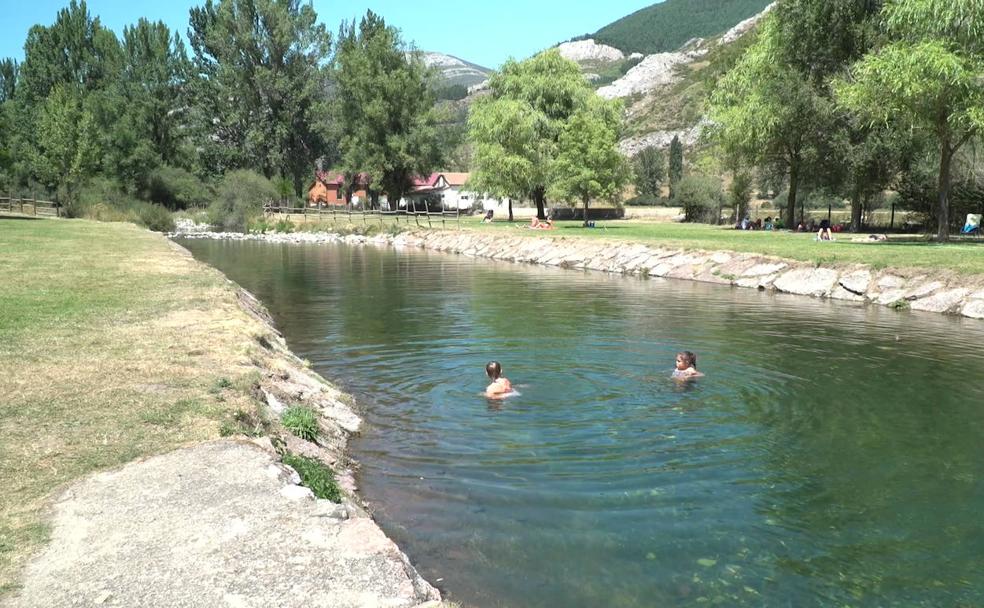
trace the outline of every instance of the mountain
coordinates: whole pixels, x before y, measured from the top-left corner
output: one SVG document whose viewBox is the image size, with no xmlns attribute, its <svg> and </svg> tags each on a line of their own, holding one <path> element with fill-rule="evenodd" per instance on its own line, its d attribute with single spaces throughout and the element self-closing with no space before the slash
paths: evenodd
<svg viewBox="0 0 984 608">
<path fill-rule="evenodd" d="M 665 0 L 624 17 L 598 30 L 592 37 L 596 42 L 614 47 L 626 53 L 640 52 L 646 55 L 677 50 L 693 39 L 711 37 L 722 33 L 740 22 L 761 12 L 772 0 Z"/>
<path fill-rule="evenodd" d="M 492 72 L 490 69 L 468 62 L 456 57 L 436 52 L 423 52 L 423 60 L 426 65 L 436 69 L 442 82 L 449 87 L 460 85 L 466 88 L 480 83 L 486 80 Z"/>
<path fill-rule="evenodd" d="M 760 20 L 775 4 L 768 4 L 759 12 L 738 22 L 728 20 L 730 29 L 717 31 L 710 37 L 689 39 L 683 46 L 672 51 L 649 54 L 626 71 L 621 77 L 597 90 L 601 97 L 625 99 L 627 139 L 623 140 L 620 147 L 626 154 L 632 154 L 649 145 L 665 148 L 675 135 L 687 146 L 696 144 L 705 119 L 708 101 L 719 79 L 736 64 L 738 60 L 755 38 L 754 33 Z"/>
<path fill-rule="evenodd" d="M 757 22 L 774 6 L 767 0 L 667 0 L 621 19 L 600 30 L 626 33 L 626 37 L 607 43 L 599 39 L 583 38 L 569 41 L 556 46 L 561 55 L 577 63 L 602 97 L 622 99 L 626 110 L 626 137 L 619 146 L 625 154 L 632 155 L 649 145 L 665 148 L 676 135 L 687 147 L 696 143 L 705 120 L 708 101 L 719 79 L 735 64 L 754 39 Z M 464 124 L 469 106 L 481 92 L 491 70 L 441 53 L 425 53 L 425 62 L 437 70 L 443 87 L 437 96 L 448 103 L 459 123 Z M 675 35 L 671 38 L 660 33 L 667 50 L 643 54 L 635 49 L 658 48 L 647 45 L 645 27 L 661 28 Z"/>
</svg>

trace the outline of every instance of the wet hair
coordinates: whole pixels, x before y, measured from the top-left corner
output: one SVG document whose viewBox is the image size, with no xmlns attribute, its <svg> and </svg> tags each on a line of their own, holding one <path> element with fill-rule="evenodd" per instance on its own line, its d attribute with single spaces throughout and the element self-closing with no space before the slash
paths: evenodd
<svg viewBox="0 0 984 608">
<path fill-rule="evenodd" d="M 687 363 L 688 367 L 693 367 L 695 370 L 697 367 L 697 358 L 696 354 L 690 351 L 682 351 L 678 352 L 676 356 L 682 359 Z"/>
<path fill-rule="evenodd" d="M 502 371 L 500 363 L 496 361 L 490 361 L 485 367 L 487 375 L 494 380 L 498 379 L 501 375 Z"/>
</svg>

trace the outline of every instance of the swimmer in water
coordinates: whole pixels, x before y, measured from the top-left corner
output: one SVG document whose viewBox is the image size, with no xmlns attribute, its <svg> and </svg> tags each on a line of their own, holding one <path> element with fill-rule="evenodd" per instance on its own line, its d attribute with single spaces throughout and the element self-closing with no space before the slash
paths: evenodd
<svg viewBox="0 0 984 608">
<path fill-rule="evenodd" d="M 485 395 L 490 398 L 498 399 L 506 396 L 513 392 L 511 384 L 509 380 L 502 376 L 502 371 L 500 363 L 496 361 L 490 361 L 486 366 L 486 372 L 491 381 L 485 391 Z"/>
<path fill-rule="evenodd" d="M 701 377 L 705 375 L 696 369 L 697 361 L 696 355 L 690 351 L 683 351 L 676 354 L 675 367 L 671 377 L 678 379 L 685 379 Z"/>
</svg>

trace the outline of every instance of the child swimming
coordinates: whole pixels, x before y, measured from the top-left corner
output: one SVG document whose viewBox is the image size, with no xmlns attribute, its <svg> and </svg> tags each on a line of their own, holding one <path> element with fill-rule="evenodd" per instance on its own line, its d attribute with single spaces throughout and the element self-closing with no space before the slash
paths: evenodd
<svg viewBox="0 0 984 608">
<path fill-rule="evenodd" d="M 683 379 L 695 378 L 705 376 L 696 369 L 697 361 L 696 355 L 690 351 L 682 351 L 676 354 L 675 368 L 672 374 L 672 378 Z"/>
<path fill-rule="evenodd" d="M 486 372 L 488 376 L 492 381 L 485 390 L 485 396 L 496 399 L 505 397 L 514 392 L 509 380 L 501 375 L 502 371 L 500 363 L 496 361 L 490 361 L 486 366 Z"/>
</svg>

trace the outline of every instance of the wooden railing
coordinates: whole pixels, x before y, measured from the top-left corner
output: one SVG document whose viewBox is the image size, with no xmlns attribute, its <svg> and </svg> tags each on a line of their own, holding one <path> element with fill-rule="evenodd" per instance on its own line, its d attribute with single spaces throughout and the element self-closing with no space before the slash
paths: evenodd
<svg viewBox="0 0 984 608">
<path fill-rule="evenodd" d="M 410 205 L 406 208 L 389 211 L 378 209 L 356 209 L 350 206 L 340 206 L 326 205 L 320 208 L 314 207 L 289 207 L 270 204 L 264 206 L 264 212 L 268 215 L 300 216 L 302 224 L 308 221 L 321 221 L 335 224 L 342 222 L 353 224 L 361 220 L 364 225 L 377 222 L 382 225 L 389 219 L 399 225 L 401 219 L 408 224 L 413 222 L 418 226 L 423 227 L 422 219 L 428 227 L 433 227 L 439 220 L 441 227 L 447 227 L 448 221 L 453 221 L 460 228 L 460 210 L 431 211 L 425 207 L 421 211 Z"/>
<path fill-rule="evenodd" d="M 10 195 L 8 196 L 0 196 L 0 213 L 7 213 L 41 217 L 59 217 L 62 215 L 60 203 L 30 198 L 17 198 Z"/>
</svg>

